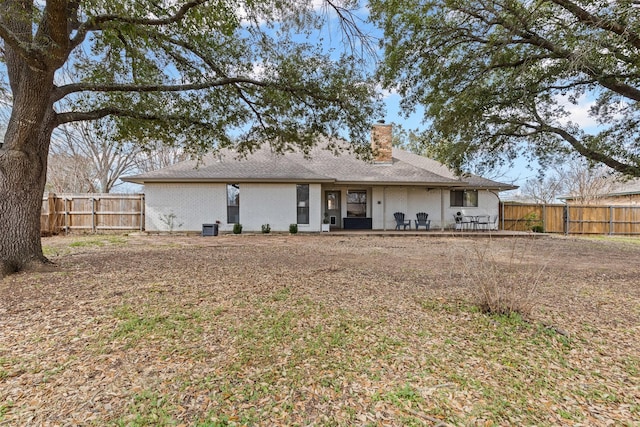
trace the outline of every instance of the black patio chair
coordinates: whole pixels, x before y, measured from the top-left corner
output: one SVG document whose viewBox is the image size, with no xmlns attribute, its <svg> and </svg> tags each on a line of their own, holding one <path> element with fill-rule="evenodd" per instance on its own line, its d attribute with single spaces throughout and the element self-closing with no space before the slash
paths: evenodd
<svg viewBox="0 0 640 427">
<path fill-rule="evenodd" d="M 408 226 L 410 230 L 411 220 L 405 220 L 405 214 L 401 212 L 397 212 L 393 214 L 396 222 L 396 227 L 394 229 L 399 230 L 401 226 L 406 230 Z"/>
<path fill-rule="evenodd" d="M 428 220 L 428 214 L 424 212 L 419 212 L 416 214 L 415 227 L 418 231 L 419 227 L 424 226 L 427 231 L 430 229 L 430 220 Z"/>
</svg>

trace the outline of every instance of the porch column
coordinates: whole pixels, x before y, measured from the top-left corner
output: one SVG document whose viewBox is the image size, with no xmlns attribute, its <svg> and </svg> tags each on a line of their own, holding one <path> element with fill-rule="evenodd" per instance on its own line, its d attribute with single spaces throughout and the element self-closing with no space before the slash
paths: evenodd
<svg viewBox="0 0 640 427">
<path fill-rule="evenodd" d="M 386 191 L 387 187 L 383 187 L 383 202 L 382 200 L 383 206 L 383 231 L 386 231 Z"/>
<path fill-rule="evenodd" d="M 444 189 L 440 187 L 441 203 L 441 222 L 440 227 L 441 231 L 445 231 L 445 198 Z"/>
</svg>

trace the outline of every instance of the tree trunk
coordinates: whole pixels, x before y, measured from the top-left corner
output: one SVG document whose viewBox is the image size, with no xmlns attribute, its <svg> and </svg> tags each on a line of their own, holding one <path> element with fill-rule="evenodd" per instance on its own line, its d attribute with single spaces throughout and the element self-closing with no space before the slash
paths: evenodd
<svg viewBox="0 0 640 427">
<path fill-rule="evenodd" d="M 12 150 L 7 150 L 0 154 L 0 221 L 3 230 L 0 234 L 0 277 L 27 268 L 35 262 L 42 263 L 46 261 L 42 253 L 40 234 L 40 215 L 45 174 L 40 166 L 33 167 L 33 164 L 42 162 L 31 154 Z"/>
<path fill-rule="evenodd" d="M 47 262 L 42 252 L 40 233 L 40 219 L 42 200 L 46 178 L 47 160 L 50 140 L 55 121 L 55 114 L 48 95 L 53 91 L 53 78 L 52 74 L 35 71 L 23 73 L 23 79 L 14 92 L 14 102 L 3 145 L 0 149 L 0 255 L 0 277 Z"/>
</svg>

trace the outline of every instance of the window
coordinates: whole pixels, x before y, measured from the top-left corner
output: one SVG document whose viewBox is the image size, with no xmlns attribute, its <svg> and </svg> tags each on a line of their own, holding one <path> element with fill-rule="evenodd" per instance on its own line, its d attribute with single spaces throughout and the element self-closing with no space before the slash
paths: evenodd
<svg viewBox="0 0 640 427">
<path fill-rule="evenodd" d="M 297 192 L 297 224 L 309 224 L 309 184 L 299 184 L 296 186 Z"/>
<path fill-rule="evenodd" d="M 451 190 L 450 193 L 450 207 L 478 207 L 478 194 L 477 190 Z"/>
<path fill-rule="evenodd" d="M 239 184 L 227 184 L 227 223 L 239 223 Z"/>
<path fill-rule="evenodd" d="M 367 195 L 366 191 L 362 190 L 357 191 L 351 191 L 347 192 L 347 217 L 366 217 Z"/>
</svg>

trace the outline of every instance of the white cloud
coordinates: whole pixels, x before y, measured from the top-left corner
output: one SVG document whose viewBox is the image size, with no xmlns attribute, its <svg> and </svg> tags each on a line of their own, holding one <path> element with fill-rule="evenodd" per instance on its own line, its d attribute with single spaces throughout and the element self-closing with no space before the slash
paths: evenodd
<svg viewBox="0 0 640 427">
<path fill-rule="evenodd" d="M 567 124 L 570 122 L 578 126 L 587 132 L 600 126 L 595 119 L 589 113 L 592 106 L 595 105 L 595 100 L 591 97 L 585 94 L 578 98 L 576 103 L 570 102 L 567 96 L 557 96 L 556 99 L 559 105 L 562 105 L 568 114 L 568 116 L 560 118 L 558 121 L 563 124 Z"/>
</svg>

